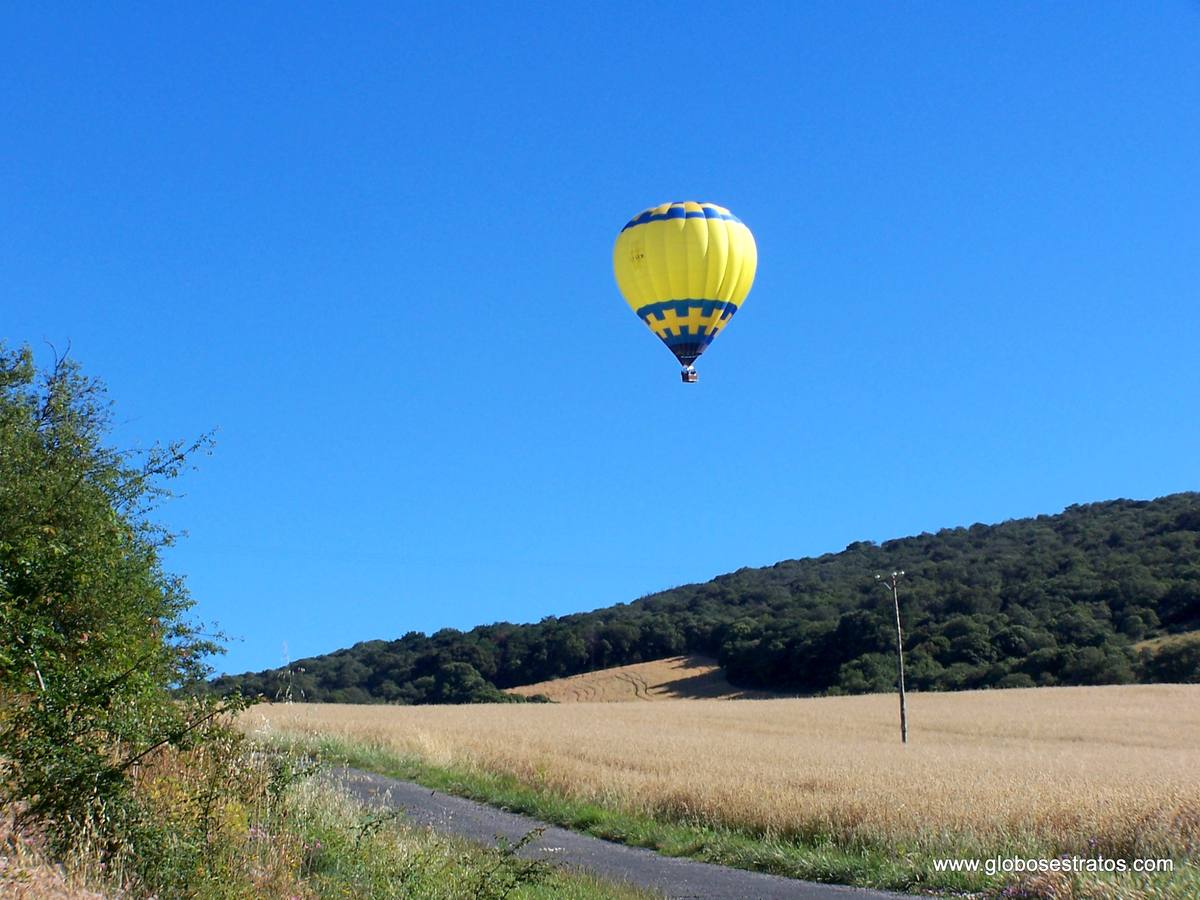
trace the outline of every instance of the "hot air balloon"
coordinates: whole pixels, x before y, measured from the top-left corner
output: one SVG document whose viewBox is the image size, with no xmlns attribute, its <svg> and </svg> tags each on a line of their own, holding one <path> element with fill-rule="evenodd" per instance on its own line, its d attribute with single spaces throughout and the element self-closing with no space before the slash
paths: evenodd
<svg viewBox="0 0 1200 900">
<path fill-rule="evenodd" d="M 613 253 L 614 272 L 619 289 L 630 307 L 667 346 L 682 365 L 682 381 L 692 384 L 699 378 L 692 364 L 727 325 L 747 296 L 755 276 L 757 261 L 756 245 L 750 230 L 726 209 L 715 204 L 688 201 L 664 204 L 646 210 L 625 224 L 616 241 Z"/>
</svg>

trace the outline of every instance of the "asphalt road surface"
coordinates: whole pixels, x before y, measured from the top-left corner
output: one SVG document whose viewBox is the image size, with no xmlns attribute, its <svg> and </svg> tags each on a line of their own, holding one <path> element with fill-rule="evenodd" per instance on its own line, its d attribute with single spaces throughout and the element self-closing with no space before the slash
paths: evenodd
<svg viewBox="0 0 1200 900">
<path fill-rule="evenodd" d="M 401 809 L 410 824 L 460 836 L 475 842 L 492 845 L 499 835 L 514 843 L 535 828 L 546 828 L 542 834 L 524 848 L 521 855 L 584 870 L 612 881 L 624 882 L 658 892 L 674 900 L 890 900 L 903 896 L 887 892 L 807 882 L 658 854 L 650 850 L 622 845 L 541 823 L 529 817 L 500 810 L 481 803 L 433 791 L 419 785 L 353 769 L 336 769 L 332 776 L 353 796 L 374 809 Z"/>
</svg>

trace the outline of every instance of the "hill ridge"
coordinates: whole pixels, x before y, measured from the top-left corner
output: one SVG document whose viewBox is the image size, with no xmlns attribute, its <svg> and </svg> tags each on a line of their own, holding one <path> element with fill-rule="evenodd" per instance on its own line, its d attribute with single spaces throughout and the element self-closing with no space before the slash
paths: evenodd
<svg viewBox="0 0 1200 900">
<path fill-rule="evenodd" d="M 880 542 L 854 541 L 841 551 L 722 574 L 706 582 L 678 586 L 625 603 L 522 625 L 500 622 L 463 632 L 446 628 L 431 635 L 411 632 L 394 641 L 373 640 L 277 669 L 215 679 L 213 689 L 337 702 L 441 703 L 514 700 L 503 689 L 624 665 L 686 654 L 713 656 L 735 687 L 810 693 L 856 693 L 893 688 L 895 623 L 874 578 L 876 572 L 905 568 L 902 598 L 910 684 L 928 690 L 1200 679 L 1200 642 L 1176 640 L 1137 651 L 1134 642 L 1200 626 L 1200 492 L 1185 492 L 1150 500 L 1121 499 L 1072 505 L 1057 514 L 942 529 Z"/>
</svg>

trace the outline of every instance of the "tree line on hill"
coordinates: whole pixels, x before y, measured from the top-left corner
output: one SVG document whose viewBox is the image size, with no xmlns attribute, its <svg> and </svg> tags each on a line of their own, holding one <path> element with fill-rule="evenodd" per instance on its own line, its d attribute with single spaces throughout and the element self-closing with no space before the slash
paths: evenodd
<svg viewBox="0 0 1200 900">
<path fill-rule="evenodd" d="M 215 691 L 329 702 L 446 703 L 520 700 L 503 689 L 604 668 L 683 654 L 714 655 L 734 685 L 806 694 L 860 693 L 895 689 L 895 619 L 890 596 L 873 576 L 902 568 L 901 589 L 908 685 L 918 691 L 1200 680 L 1200 636 L 1182 637 L 1139 650 L 1135 645 L 1147 638 L 1200 628 L 1200 493 L 1182 493 L 1150 501 L 1121 500 L 1073 506 L 1056 515 L 951 529 L 883 542 L 855 542 L 841 552 L 736 571 L 704 583 L 676 587 L 629 603 L 529 624 L 495 623 L 466 631 L 410 632 L 395 640 L 373 640 L 281 668 L 215 679 Z"/>
</svg>

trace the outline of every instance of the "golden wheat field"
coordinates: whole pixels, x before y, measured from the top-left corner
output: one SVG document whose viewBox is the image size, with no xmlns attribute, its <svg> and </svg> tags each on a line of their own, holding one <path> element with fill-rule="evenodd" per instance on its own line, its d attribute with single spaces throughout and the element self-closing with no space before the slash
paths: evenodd
<svg viewBox="0 0 1200 900">
<path fill-rule="evenodd" d="M 765 692 L 744 690 L 731 685 L 724 676 L 715 659 L 701 656 L 678 656 L 669 658 L 617 667 L 532 684 L 511 689 L 510 693 L 526 696 L 541 694 L 558 703 L 593 702 L 615 702 L 682 699 L 741 699 L 770 696 Z"/>
<path fill-rule="evenodd" d="M 691 817 L 780 834 L 915 849 L 1037 850 L 1128 858 L 1194 855 L 1200 843 L 1200 685 L 1138 685 L 910 695 L 910 744 L 900 747 L 894 695 L 744 701 L 688 700 L 635 703 L 406 707 L 297 704 L 256 707 L 244 715 L 248 729 L 299 734 L 324 734 L 376 744 L 441 765 L 498 771 L 569 796 L 588 798 L 652 814 Z"/>
</svg>

